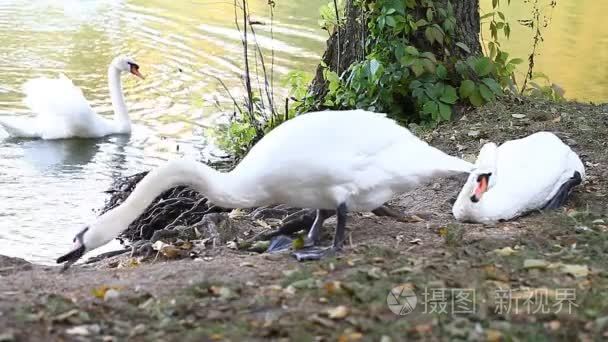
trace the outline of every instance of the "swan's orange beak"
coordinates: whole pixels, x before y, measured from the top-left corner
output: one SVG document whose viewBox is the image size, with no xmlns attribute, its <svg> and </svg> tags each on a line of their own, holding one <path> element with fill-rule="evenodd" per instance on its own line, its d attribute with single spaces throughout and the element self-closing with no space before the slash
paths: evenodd
<svg viewBox="0 0 608 342">
<path fill-rule="evenodd" d="M 488 174 L 482 174 L 484 175 L 480 175 L 477 181 L 477 185 L 471 197 L 471 201 L 475 203 L 479 202 L 482 196 L 487 190 L 488 186 L 489 176 Z"/>
<path fill-rule="evenodd" d="M 139 71 L 139 66 L 135 64 L 131 64 L 130 67 L 130 73 L 131 73 L 136 76 L 142 79 L 146 79 L 145 78 Z"/>
</svg>

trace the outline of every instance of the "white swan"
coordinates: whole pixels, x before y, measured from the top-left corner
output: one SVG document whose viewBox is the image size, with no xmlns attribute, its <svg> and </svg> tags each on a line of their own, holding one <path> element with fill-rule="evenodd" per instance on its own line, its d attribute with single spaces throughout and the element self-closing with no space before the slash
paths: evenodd
<svg viewBox="0 0 608 342">
<path fill-rule="evenodd" d="M 457 220 L 471 222 L 488 223 L 512 219 L 534 210 L 558 208 L 564 203 L 571 189 L 582 182 L 585 175 L 585 169 L 578 155 L 574 152 L 555 135 L 548 132 L 539 132 L 524 138 L 505 142 L 499 147 L 493 143 L 488 143 L 483 146 L 476 162 L 476 170 L 472 172 L 453 206 L 453 214 Z"/>
<path fill-rule="evenodd" d="M 128 72 L 143 79 L 140 73 L 138 64 L 131 58 L 124 56 L 117 56 L 108 67 L 108 80 L 111 100 L 114 111 L 114 120 L 109 120 L 95 113 L 79 88 L 74 85 L 63 73 L 57 79 L 39 78 L 28 81 L 23 86 L 23 91 L 26 96 L 23 102 L 38 116 L 34 119 L 12 118 L 0 118 L 0 124 L 11 137 L 27 138 L 58 139 L 78 137 L 85 138 L 96 138 L 114 134 L 129 134 L 131 130 L 131 125 L 124 100 L 120 78 L 121 73 Z"/>
<path fill-rule="evenodd" d="M 226 208 L 251 207 L 282 203 L 296 207 L 337 210 L 338 221 L 333 246 L 338 251 L 343 245 L 346 211 L 372 211 L 397 194 L 402 193 L 430 178 L 460 172 L 470 172 L 473 165 L 458 158 L 450 156 L 420 140 L 403 127 L 381 114 L 358 110 L 309 112 L 290 120 L 270 132 L 253 147 L 245 158 L 230 173 L 221 173 L 203 164 L 183 159 L 174 160 L 154 170 L 142 179 L 124 203 L 97 218 L 76 235 L 73 250 L 57 259 L 58 264 L 66 261 L 73 262 L 84 254 L 112 240 L 128 227 L 151 203 L 163 191 L 179 185 L 188 185 L 207 196 L 212 203 Z M 314 241 L 319 229 L 313 229 L 311 233 Z"/>
</svg>

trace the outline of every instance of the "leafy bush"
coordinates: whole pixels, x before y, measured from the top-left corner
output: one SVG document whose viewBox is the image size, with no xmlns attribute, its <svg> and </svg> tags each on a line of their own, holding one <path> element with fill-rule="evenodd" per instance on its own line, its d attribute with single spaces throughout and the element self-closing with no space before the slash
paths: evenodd
<svg viewBox="0 0 608 342">
<path fill-rule="evenodd" d="M 508 55 L 495 47 L 493 56 L 473 56 L 463 59 L 449 54 L 449 47 L 458 48 L 470 53 L 470 48 L 463 43 L 454 40 L 457 24 L 453 7 L 449 1 L 444 7 L 439 2 L 430 0 L 381 0 L 370 3 L 358 2 L 369 18 L 366 59 L 353 65 L 341 76 L 327 69 L 324 73 L 329 89 L 323 104 L 331 108 L 358 108 L 386 112 L 393 117 L 405 122 L 428 122 L 435 123 L 452 118 L 453 105 L 460 102 L 478 107 L 504 94 L 503 90 L 512 84 L 511 76 L 517 64 L 521 63 L 522 59 L 508 59 Z M 412 99 L 417 110 L 414 114 L 403 105 Z M 508 24 L 501 23 L 494 26 L 509 31 Z"/>
</svg>

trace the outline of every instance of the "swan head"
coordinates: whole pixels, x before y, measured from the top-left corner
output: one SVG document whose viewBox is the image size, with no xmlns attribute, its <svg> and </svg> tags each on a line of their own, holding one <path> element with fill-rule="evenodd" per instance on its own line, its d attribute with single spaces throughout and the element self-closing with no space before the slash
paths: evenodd
<svg viewBox="0 0 608 342">
<path fill-rule="evenodd" d="M 120 226 L 120 222 L 118 215 L 112 215 L 112 211 L 111 211 L 99 217 L 95 222 L 83 227 L 73 238 L 73 246 L 69 252 L 59 257 L 56 261 L 58 264 L 65 263 L 62 270 L 65 270 L 81 258 L 86 253 L 104 245 L 114 239 L 119 234 L 113 231 L 112 227 Z"/>
<path fill-rule="evenodd" d="M 475 181 L 475 186 L 470 198 L 473 203 L 479 202 L 484 194 L 494 186 L 496 182 L 496 165 L 498 148 L 495 143 L 490 142 L 485 144 L 481 149 L 475 165 L 475 170 L 471 173 L 470 180 Z"/>
<path fill-rule="evenodd" d="M 128 56 L 124 55 L 119 55 L 113 59 L 111 65 L 116 69 L 121 72 L 128 72 L 142 79 L 146 78 L 139 72 L 139 66 L 134 59 Z"/>
</svg>

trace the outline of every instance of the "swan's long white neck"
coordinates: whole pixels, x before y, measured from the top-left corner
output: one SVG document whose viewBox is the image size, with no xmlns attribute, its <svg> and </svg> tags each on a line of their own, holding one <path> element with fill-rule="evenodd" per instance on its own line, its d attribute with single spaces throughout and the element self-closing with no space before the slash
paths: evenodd
<svg viewBox="0 0 608 342">
<path fill-rule="evenodd" d="M 114 121 L 117 127 L 120 132 L 130 132 L 131 128 L 131 124 L 124 98 L 120 76 L 121 76 L 121 71 L 112 64 L 109 65 L 108 72 L 108 81 L 111 100 L 114 113 Z"/>
<path fill-rule="evenodd" d="M 210 202 L 216 205 L 227 208 L 244 208 L 267 204 L 268 195 L 256 185 L 243 178 L 244 174 L 235 172 L 221 173 L 204 164 L 184 159 L 176 159 L 152 171 L 141 180 L 123 204 L 115 208 L 98 218 L 99 229 L 92 225 L 92 234 L 86 234 L 85 239 L 88 235 L 92 238 L 87 247 L 92 249 L 111 240 L 117 236 L 145 211 L 148 206 L 163 192 L 174 187 L 183 185 L 191 187 L 207 197 Z"/>
</svg>

